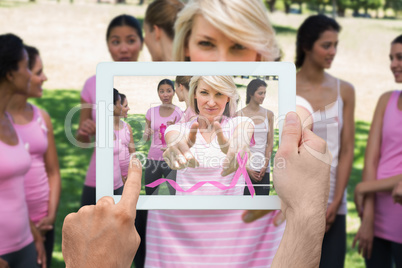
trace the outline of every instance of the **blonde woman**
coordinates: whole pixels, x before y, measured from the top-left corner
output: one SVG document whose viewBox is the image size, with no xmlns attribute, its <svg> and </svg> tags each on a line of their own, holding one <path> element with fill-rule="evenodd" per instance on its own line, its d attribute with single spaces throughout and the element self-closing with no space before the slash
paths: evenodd
<svg viewBox="0 0 402 268">
<path fill-rule="evenodd" d="M 247 1 L 239 0 L 230 0 L 214 1 L 196 0 L 189 2 L 186 6 L 179 14 L 175 26 L 176 33 L 173 44 L 173 59 L 176 61 L 273 61 L 280 56 L 278 44 L 275 39 L 275 33 L 268 19 L 266 9 L 262 2 L 258 0 Z"/>
<path fill-rule="evenodd" d="M 148 215 L 146 267 L 204 267 L 208 264 L 213 265 L 219 264 L 223 267 L 246 267 L 267 266 L 271 264 L 284 230 L 284 224 L 275 229 L 273 222 L 277 211 L 265 216 L 261 219 L 248 224 L 242 221 L 252 222 L 257 216 L 266 215 L 266 211 L 251 212 L 235 211 L 150 211 Z M 257 0 L 248 1 L 232 0 L 213 1 L 195 0 L 189 2 L 179 14 L 175 26 L 175 38 L 173 44 L 173 60 L 180 61 L 273 61 L 279 57 L 279 49 L 274 36 L 274 31 L 267 17 L 266 10 L 261 1 Z M 188 164 L 196 164 L 186 142 L 182 141 L 181 145 L 171 146 L 164 155 L 169 155 L 169 149 L 176 151 L 172 159 L 165 159 L 172 164 L 172 168 L 179 169 Z M 201 138 L 195 126 L 200 124 L 197 118 L 197 123 L 193 124 L 195 142 L 199 142 Z M 214 133 L 207 132 L 206 139 L 216 138 Z M 233 99 L 228 93 L 220 93 L 227 99 Z M 194 95 L 188 98 L 195 104 Z M 236 110 L 233 106 L 230 111 L 234 114 Z M 182 146 L 183 151 L 175 150 Z M 209 123 L 212 128 L 217 127 Z"/>
</svg>

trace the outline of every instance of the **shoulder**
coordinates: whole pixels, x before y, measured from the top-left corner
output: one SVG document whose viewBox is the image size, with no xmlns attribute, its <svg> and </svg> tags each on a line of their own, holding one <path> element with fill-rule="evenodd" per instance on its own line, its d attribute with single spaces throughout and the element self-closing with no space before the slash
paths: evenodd
<svg viewBox="0 0 402 268">
<path fill-rule="evenodd" d="M 377 103 L 377 107 L 386 107 L 388 103 L 390 98 L 394 92 L 395 91 L 390 91 L 383 93 L 380 97 Z"/>
<path fill-rule="evenodd" d="M 340 87 L 340 91 L 341 95 L 344 100 L 350 100 L 352 97 L 354 100 L 355 94 L 355 90 L 354 86 L 350 83 L 346 81 L 342 80 L 339 79 Z"/>
<path fill-rule="evenodd" d="M 52 126 L 51 119 L 47 111 L 46 111 L 35 106 L 33 107 L 35 107 L 39 110 L 40 114 L 45 122 L 47 128 L 50 129 Z"/>
<path fill-rule="evenodd" d="M 236 112 L 235 116 L 244 116 L 245 114 L 245 109 L 247 108 L 244 108 Z"/>
<path fill-rule="evenodd" d="M 263 108 L 266 112 L 266 116 L 269 118 L 272 118 L 274 115 L 274 113 L 270 110 Z"/>
</svg>

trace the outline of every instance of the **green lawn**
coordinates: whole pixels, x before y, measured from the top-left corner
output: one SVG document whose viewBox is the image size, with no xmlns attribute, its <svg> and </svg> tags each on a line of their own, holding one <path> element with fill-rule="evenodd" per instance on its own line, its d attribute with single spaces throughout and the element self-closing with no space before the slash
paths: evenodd
<svg viewBox="0 0 402 268">
<path fill-rule="evenodd" d="M 56 224 L 56 238 L 53 256 L 53 267 L 65 267 L 61 252 L 61 232 L 64 217 L 69 213 L 78 210 L 80 203 L 81 192 L 90 158 L 92 150 L 87 149 L 83 149 L 73 146 L 67 139 L 66 132 L 72 131 L 74 134 L 78 125 L 79 114 L 77 112 L 72 118 L 72 124 L 67 124 L 65 129 L 65 119 L 67 114 L 71 109 L 79 104 L 80 96 L 80 92 L 75 90 L 56 90 L 46 91 L 45 89 L 43 98 L 32 101 L 39 106 L 47 110 L 51 117 L 53 123 L 61 171 L 62 181 L 62 192 Z M 360 180 L 363 166 L 364 154 L 370 123 L 359 121 L 356 124 L 356 135 L 355 158 L 348 189 L 348 207 L 349 211 L 347 221 L 347 251 L 345 267 L 364 267 L 364 262 L 355 249 L 351 248 L 353 239 L 359 225 L 359 220 L 353 202 L 353 190 L 355 186 Z M 144 123 L 144 115 L 134 115 L 129 118 L 129 122 L 133 127 L 134 140 L 137 141 L 141 139 L 142 131 L 140 125 Z M 137 151 L 142 152 L 146 154 L 149 148 L 149 143 L 137 147 Z"/>
</svg>

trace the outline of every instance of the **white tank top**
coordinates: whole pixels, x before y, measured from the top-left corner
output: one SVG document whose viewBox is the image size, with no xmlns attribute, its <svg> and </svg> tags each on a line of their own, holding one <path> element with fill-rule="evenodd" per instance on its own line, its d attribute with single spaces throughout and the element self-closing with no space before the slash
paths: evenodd
<svg viewBox="0 0 402 268">
<path fill-rule="evenodd" d="M 251 154 L 250 163 L 250 167 L 251 169 L 256 171 L 260 171 L 261 169 L 269 159 L 265 160 L 265 153 L 267 145 L 267 136 L 269 131 L 269 124 L 267 116 L 265 116 L 264 122 L 263 122 L 259 124 L 255 124 L 254 131 L 254 135 L 255 145 L 251 147 L 250 148 Z M 269 172 L 269 169 L 268 169 L 270 165 L 268 165 L 267 172 Z"/>
<path fill-rule="evenodd" d="M 325 106 L 325 108 L 318 110 L 313 113 L 313 117 L 314 121 L 313 126 L 313 132 L 322 138 L 327 142 L 328 148 L 333 157 L 330 170 L 330 190 L 328 204 L 333 202 L 336 184 L 337 172 L 338 167 L 339 151 L 341 140 L 341 134 L 343 126 L 343 102 L 342 98 L 340 94 L 340 82 L 341 81 L 337 80 L 337 100 L 334 102 Z M 346 188 L 337 214 L 343 215 L 347 213 L 346 192 Z"/>
</svg>

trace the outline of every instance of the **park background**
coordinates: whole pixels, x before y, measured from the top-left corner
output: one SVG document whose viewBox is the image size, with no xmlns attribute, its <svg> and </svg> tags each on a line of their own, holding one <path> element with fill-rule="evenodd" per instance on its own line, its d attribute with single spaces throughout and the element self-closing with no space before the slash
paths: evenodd
<svg viewBox="0 0 402 268">
<path fill-rule="evenodd" d="M 64 267 L 61 249 L 61 230 L 64 217 L 79 208 L 82 187 L 92 150 L 77 148 L 70 144 L 66 137 L 66 130 L 75 133 L 78 126 L 78 115 L 74 116 L 72 126 L 64 126 L 67 112 L 80 103 L 80 92 L 86 79 L 95 74 L 97 62 L 111 61 L 106 44 L 106 28 L 112 18 L 123 13 L 133 15 L 142 22 L 147 5 L 150 1 L 145 0 L 143 4 L 139 4 L 139 0 L 128 0 L 124 3 L 100 2 L 85 0 L 37 0 L 37 2 L 0 0 L 0 34 L 11 32 L 23 38 L 24 42 L 39 48 L 44 64 L 44 70 L 49 80 L 44 85 L 45 89 L 43 99 L 32 101 L 49 112 L 54 126 L 62 179 L 62 193 L 56 225 L 56 240 L 52 267 Z M 329 73 L 353 84 L 356 91 L 356 136 L 355 155 L 352 173 L 348 186 L 347 249 L 345 267 L 364 267 L 364 262 L 355 249 L 351 248 L 352 242 L 360 223 L 353 202 L 353 189 L 361 179 L 366 143 L 370 124 L 377 100 L 382 93 L 398 88 L 389 67 L 390 63 L 389 56 L 390 42 L 398 35 L 402 33 L 402 21 L 397 19 L 402 5 L 402 0 L 334 0 L 339 6 L 349 2 L 348 8 L 337 19 L 343 28 L 339 36 L 338 52 Z M 326 2 L 320 0 L 302 1 L 278 0 L 267 0 L 275 5 L 276 11 L 268 13 L 277 33 L 277 38 L 284 54 L 282 61 L 294 61 L 296 33 L 299 26 L 306 17 L 319 11 L 332 15 L 331 1 L 327 0 L 327 5 L 314 5 L 314 2 Z M 134 140 L 139 140 L 142 134 L 135 122 L 141 123 L 148 108 L 144 103 L 157 103 L 159 100 L 155 91 L 145 93 L 143 89 L 133 85 L 130 118 L 133 119 Z M 145 45 L 138 61 L 152 61 Z M 147 152 L 149 144 L 136 149 L 142 152 Z M 366 5 L 357 6 L 351 4 L 360 2 Z M 300 2 L 302 2 L 302 14 L 295 14 L 300 12 Z M 178 104 L 177 96 L 173 103 Z"/>
</svg>

